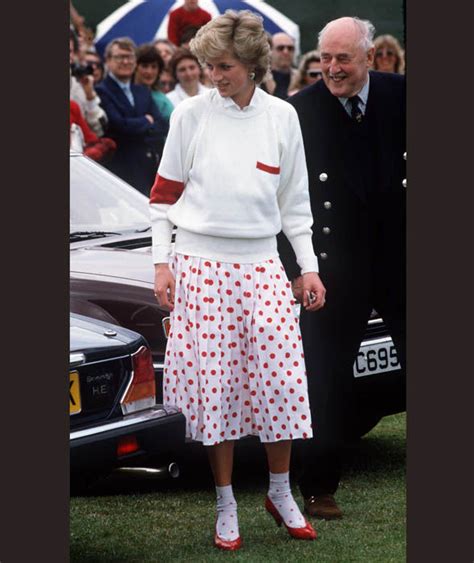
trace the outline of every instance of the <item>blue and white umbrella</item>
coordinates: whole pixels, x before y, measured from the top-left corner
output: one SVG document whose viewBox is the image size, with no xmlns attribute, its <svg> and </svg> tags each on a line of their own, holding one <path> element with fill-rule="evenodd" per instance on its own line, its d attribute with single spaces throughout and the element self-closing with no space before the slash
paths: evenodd
<svg viewBox="0 0 474 563">
<path fill-rule="evenodd" d="M 137 45 L 158 39 L 167 37 L 168 14 L 172 10 L 182 5 L 184 0 L 129 0 L 97 25 L 95 44 L 97 50 L 102 56 L 108 42 L 117 37 L 127 36 L 133 39 Z M 265 30 L 271 34 L 284 31 L 294 39 L 297 53 L 299 53 L 300 37 L 299 26 L 280 12 L 262 0 L 199 0 L 199 6 L 210 13 L 214 17 L 224 12 L 228 9 L 239 10 L 247 9 L 262 16 Z"/>
</svg>

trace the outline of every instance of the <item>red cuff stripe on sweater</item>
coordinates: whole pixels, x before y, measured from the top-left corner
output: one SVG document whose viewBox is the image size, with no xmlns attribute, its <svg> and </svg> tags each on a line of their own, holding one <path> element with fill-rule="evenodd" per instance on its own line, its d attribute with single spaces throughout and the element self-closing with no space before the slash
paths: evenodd
<svg viewBox="0 0 474 563">
<path fill-rule="evenodd" d="M 258 161 L 257 160 L 256 167 L 256 168 L 272 174 L 279 174 L 280 172 L 280 167 L 275 167 L 264 164 Z"/>
<path fill-rule="evenodd" d="M 157 174 L 156 177 L 155 182 L 151 189 L 150 199 L 150 203 L 165 204 L 174 204 L 180 197 L 184 189 L 184 184 L 185 183 L 166 179 Z"/>
</svg>

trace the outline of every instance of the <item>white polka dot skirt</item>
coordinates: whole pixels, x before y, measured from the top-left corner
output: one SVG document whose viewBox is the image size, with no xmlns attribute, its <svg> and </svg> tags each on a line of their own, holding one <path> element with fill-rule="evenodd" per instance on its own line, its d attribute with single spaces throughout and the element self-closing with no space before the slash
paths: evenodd
<svg viewBox="0 0 474 563">
<path fill-rule="evenodd" d="M 207 445 L 214 445 L 225 440 L 234 440 L 247 435 L 258 435 L 262 442 L 273 442 L 283 440 L 312 437 L 311 417 L 309 407 L 306 375 L 299 323 L 289 282 L 279 259 L 274 259 L 252 264 L 233 264 L 175 254 L 171 265 L 176 281 L 175 307 L 171 315 L 171 327 L 166 352 L 163 382 L 164 403 L 179 407 L 186 418 L 186 436 Z"/>
</svg>

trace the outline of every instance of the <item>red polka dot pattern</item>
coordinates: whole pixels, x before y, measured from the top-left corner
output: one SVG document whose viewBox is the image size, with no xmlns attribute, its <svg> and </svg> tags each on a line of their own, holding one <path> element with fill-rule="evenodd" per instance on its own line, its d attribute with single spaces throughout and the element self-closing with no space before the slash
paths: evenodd
<svg viewBox="0 0 474 563">
<path fill-rule="evenodd" d="M 186 417 L 186 437 L 212 446 L 224 440 L 234 440 L 247 435 L 258 435 L 263 442 L 313 437 L 307 390 L 307 384 L 299 323 L 289 284 L 279 258 L 255 264 L 236 264 L 212 261 L 176 254 L 171 264 L 176 280 L 175 308 L 171 315 L 171 328 L 166 352 L 163 382 L 163 395 L 165 404 L 177 406 Z"/>
</svg>

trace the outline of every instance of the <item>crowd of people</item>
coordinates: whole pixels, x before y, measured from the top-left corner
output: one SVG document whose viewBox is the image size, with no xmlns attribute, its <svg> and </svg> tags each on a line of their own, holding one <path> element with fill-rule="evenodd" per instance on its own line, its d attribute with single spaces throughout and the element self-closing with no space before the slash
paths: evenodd
<svg viewBox="0 0 474 563">
<path fill-rule="evenodd" d="M 186 417 L 186 436 L 206 446 L 216 487 L 217 507 L 214 542 L 219 549 L 236 550 L 242 546 L 232 485 L 233 444 L 240 436 L 257 435 L 265 447 L 269 470 L 269 490 L 264 502 L 265 510 L 296 539 L 313 540 L 318 536 L 292 497 L 289 474 L 292 441 L 298 440 L 300 456 L 298 482 L 307 516 L 332 520 L 344 516 L 334 497 L 340 482 L 346 425 L 355 409 L 352 367 L 372 309 L 382 314 L 405 370 L 405 102 L 404 53 L 397 40 L 387 35 L 377 37 L 370 21 L 348 16 L 331 21 L 319 32 L 317 49 L 302 55 L 297 66 L 295 40 L 284 32 L 269 37 L 260 18 L 249 11 L 231 11 L 212 19 L 194 0 L 185 0 L 183 7 L 170 14 L 169 38 L 138 46 L 128 37 L 118 37 L 108 43 L 102 61 L 85 34 L 71 29 L 71 123 L 84 129 L 84 152 L 104 143 L 101 162 L 150 198 L 156 299 L 170 311 L 171 324 L 163 374 L 164 402 L 178 406 Z M 173 252 L 171 239 L 173 225 L 177 227 Z M 299 315 L 294 312 L 296 300 L 302 305 Z"/>
<path fill-rule="evenodd" d="M 200 28 L 212 19 L 208 12 L 199 7 L 198 0 L 185 0 L 184 5 L 169 14 L 168 38 L 161 38 L 138 46 L 127 37 L 116 37 L 106 48 L 102 57 L 94 46 L 94 34 L 71 4 L 70 54 L 71 72 L 70 113 L 71 147 L 100 162 L 147 196 L 153 183 L 167 133 L 171 113 L 184 99 L 201 94 L 213 87 L 206 68 L 189 49 L 189 43 Z M 319 52 L 315 49 L 302 54 L 297 59 L 295 40 L 285 33 L 280 32 L 273 35 L 267 34 L 271 55 L 271 70 L 259 86 L 269 94 L 285 99 L 322 78 Z M 381 35 L 375 39 L 376 50 L 373 68 L 385 72 L 404 73 L 404 53 L 397 39 L 390 35 Z"/>
</svg>

